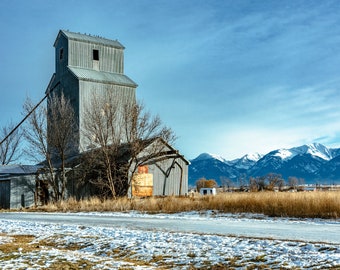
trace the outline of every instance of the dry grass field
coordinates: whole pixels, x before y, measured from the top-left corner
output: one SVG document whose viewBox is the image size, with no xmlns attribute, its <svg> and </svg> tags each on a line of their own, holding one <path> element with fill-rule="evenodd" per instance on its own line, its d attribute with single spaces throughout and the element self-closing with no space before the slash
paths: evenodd
<svg viewBox="0 0 340 270">
<path fill-rule="evenodd" d="M 135 210 L 150 213 L 168 213 L 213 210 L 226 213 L 253 213 L 264 214 L 273 217 L 321 218 L 332 219 L 340 218 L 340 191 L 321 191 L 319 192 L 297 192 L 293 193 L 287 192 L 260 192 L 240 193 L 236 192 L 226 193 L 221 193 L 214 196 L 203 196 L 197 195 L 193 197 L 177 197 L 173 196 L 167 197 L 133 198 L 121 198 L 110 200 L 102 200 L 98 198 L 93 198 L 79 201 L 72 199 L 59 203 L 29 209 L 29 210 L 54 212 L 55 211 L 71 212 L 92 211 L 108 211 L 121 212 Z"/>
</svg>

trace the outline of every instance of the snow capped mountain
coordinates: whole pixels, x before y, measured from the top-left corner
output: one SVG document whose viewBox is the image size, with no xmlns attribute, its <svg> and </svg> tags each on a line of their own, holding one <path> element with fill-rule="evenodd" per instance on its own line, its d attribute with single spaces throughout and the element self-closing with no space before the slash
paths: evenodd
<svg viewBox="0 0 340 270">
<path fill-rule="evenodd" d="M 225 163 L 227 163 L 227 160 L 222 157 L 218 155 L 207 153 L 203 153 L 201 154 L 193 160 L 196 160 L 194 161 L 204 160 L 215 159 Z"/>
<path fill-rule="evenodd" d="M 323 178 L 336 179 L 337 176 L 340 175 L 340 155 L 337 156 L 328 162 L 320 169 L 319 174 L 320 178 Z"/>
<path fill-rule="evenodd" d="M 241 169 L 246 169 L 246 170 L 252 167 L 258 160 L 262 158 L 263 155 L 257 154 L 259 153 L 255 153 L 253 154 L 248 154 L 240 158 L 229 162 L 231 164 L 236 168 Z"/>
<path fill-rule="evenodd" d="M 293 151 L 285 149 L 280 149 L 278 150 L 277 150 L 273 152 L 273 156 L 281 158 L 283 160 L 288 160 L 292 158 L 296 155 Z"/>
<path fill-rule="evenodd" d="M 203 153 L 193 160 L 191 160 L 191 164 L 189 166 L 189 185 L 194 186 L 197 180 L 203 177 L 207 179 L 214 179 L 218 182 L 220 181 L 221 177 L 234 178 L 238 176 L 239 172 L 236 168 L 232 167 L 229 162 L 220 156 L 211 154 Z"/>
<path fill-rule="evenodd" d="M 312 143 L 314 144 L 304 145 L 287 149 L 283 148 L 272 151 L 265 155 L 255 154 L 249 154 L 237 159 L 229 161 L 220 156 L 212 154 L 204 153 L 200 155 L 195 159 L 191 161 L 189 168 L 189 185 L 195 185 L 196 180 L 202 177 L 215 179 L 218 183 L 223 178 L 236 179 L 244 175 L 256 177 L 265 175 L 269 173 L 276 173 L 281 174 L 283 178 L 287 180 L 291 176 L 305 179 L 306 183 L 319 183 L 333 181 L 340 183 L 340 148 L 331 149 L 319 143 Z"/>
<path fill-rule="evenodd" d="M 300 146 L 300 147 L 290 149 L 298 154 L 310 154 L 315 157 L 318 157 L 324 160 L 331 160 L 333 157 L 332 152 L 325 146 L 319 143 L 312 143 L 314 144 Z"/>
<path fill-rule="evenodd" d="M 331 160 L 333 157 L 332 152 L 325 146 L 321 144 L 317 143 L 312 143 L 314 144 L 305 145 L 288 149 L 281 149 L 273 151 L 272 153 L 275 152 L 274 156 L 280 157 L 283 160 L 288 160 L 293 158 L 297 155 L 309 154 L 314 157 L 318 157 L 324 160 Z"/>
</svg>

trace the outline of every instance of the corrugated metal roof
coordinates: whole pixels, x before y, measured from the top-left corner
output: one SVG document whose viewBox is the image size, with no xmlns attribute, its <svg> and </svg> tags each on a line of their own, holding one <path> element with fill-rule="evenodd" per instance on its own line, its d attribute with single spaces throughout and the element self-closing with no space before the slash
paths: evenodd
<svg viewBox="0 0 340 270">
<path fill-rule="evenodd" d="M 87 42 L 99 44 L 103 44 L 109 46 L 121 49 L 124 49 L 124 47 L 120 42 L 116 40 L 112 40 L 97 36 L 90 35 L 86 34 L 76 33 L 63 30 L 60 30 L 56 40 L 59 38 L 60 34 L 62 34 L 69 39 Z"/>
<path fill-rule="evenodd" d="M 87 81 L 91 81 L 105 83 L 114 83 L 120 85 L 126 86 L 137 87 L 137 84 L 124 74 L 112 73 L 81 68 L 75 67 L 71 67 L 69 66 L 70 71 L 79 79 Z"/>
<path fill-rule="evenodd" d="M 0 176 L 3 175 L 22 174 L 33 174 L 42 166 L 36 165 L 4 165 L 0 166 Z"/>
</svg>

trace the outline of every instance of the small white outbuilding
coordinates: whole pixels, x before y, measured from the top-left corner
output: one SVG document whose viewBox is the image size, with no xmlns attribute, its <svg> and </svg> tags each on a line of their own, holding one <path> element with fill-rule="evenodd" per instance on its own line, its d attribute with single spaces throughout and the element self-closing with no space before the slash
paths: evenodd
<svg viewBox="0 0 340 270">
<path fill-rule="evenodd" d="M 201 188 L 200 190 L 200 194 L 203 195 L 216 195 L 216 188 Z"/>
</svg>

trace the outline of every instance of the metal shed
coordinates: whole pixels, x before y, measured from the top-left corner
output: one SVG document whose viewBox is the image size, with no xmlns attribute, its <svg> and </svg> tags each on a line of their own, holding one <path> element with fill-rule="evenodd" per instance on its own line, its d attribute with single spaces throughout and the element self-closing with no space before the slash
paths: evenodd
<svg viewBox="0 0 340 270">
<path fill-rule="evenodd" d="M 148 154 L 148 147 L 154 147 L 155 142 L 163 149 L 157 157 L 150 159 L 143 163 L 135 174 L 131 175 L 132 179 L 131 184 L 130 196 L 153 196 L 186 195 L 188 192 L 188 169 L 189 161 L 174 148 L 162 139 L 157 138 L 139 154 L 141 159 Z"/>
<path fill-rule="evenodd" d="M 6 165 L 4 166 L 0 166 L 0 208 L 5 209 L 27 207 L 34 205 L 35 187 L 35 174 L 38 168 L 37 166 L 33 165 Z"/>
</svg>

